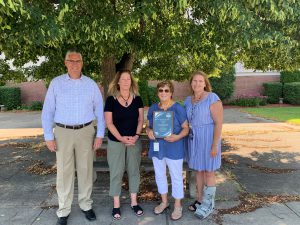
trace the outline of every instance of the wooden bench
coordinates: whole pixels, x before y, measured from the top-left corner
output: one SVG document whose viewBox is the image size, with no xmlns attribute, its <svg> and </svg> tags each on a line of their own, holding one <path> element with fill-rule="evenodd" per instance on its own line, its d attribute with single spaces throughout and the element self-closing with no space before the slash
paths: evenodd
<svg viewBox="0 0 300 225">
<path fill-rule="evenodd" d="M 186 186 L 188 189 L 190 197 L 194 198 L 195 197 L 196 189 L 195 179 L 194 174 L 191 169 L 190 170 L 187 164 L 188 163 L 184 163 L 183 168 L 184 174 L 185 172 L 186 182 L 187 182 Z M 108 164 L 106 156 L 104 157 L 99 157 L 95 156 L 98 154 L 95 154 L 94 163 L 94 180 L 98 179 L 97 178 L 97 172 L 108 172 L 109 170 Z M 142 157 L 141 165 L 140 170 L 143 171 L 147 172 L 154 171 L 152 160 L 146 157 Z M 143 146 L 143 149 L 148 149 L 149 145 L 149 141 L 147 136 L 145 135 L 147 134 L 143 134 L 140 138 L 142 142 Z M 107 147 L 107 138 L 104 138 L 103 143 L 100 150 L 96 150 L 99 151 L 106 151 Z"/>
</svg>

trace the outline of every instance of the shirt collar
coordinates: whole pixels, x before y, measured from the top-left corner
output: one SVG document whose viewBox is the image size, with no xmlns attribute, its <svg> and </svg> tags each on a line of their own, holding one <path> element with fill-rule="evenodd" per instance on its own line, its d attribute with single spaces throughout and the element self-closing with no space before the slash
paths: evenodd
<svg viewBox="0 0 300 225">
<path fill-rule="evenodd" d="M 68 80 L 72 80 L 70 77 L 68 73 L 65 74 L 65 79 Z M 83 80 L 84 79 L 84 75 L 82 73 L 80 77 L 78 80 Z"/>
</svg>

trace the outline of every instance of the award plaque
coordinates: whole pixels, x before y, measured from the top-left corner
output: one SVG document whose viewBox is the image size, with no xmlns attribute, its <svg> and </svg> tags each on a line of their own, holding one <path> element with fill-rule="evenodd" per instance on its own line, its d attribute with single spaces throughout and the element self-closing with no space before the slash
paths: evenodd
<svg viewBox="0 0 300 225">
<path fill-rule="evenodd" d="M 173 129 L 174 123 L 173 125 L 174 117 L 173 111 L 154 111 L 153 114 L 153 132 L 155 137 L 158 138 L 164 138 L 171 135 L 173 133 Z"/>
</svg>

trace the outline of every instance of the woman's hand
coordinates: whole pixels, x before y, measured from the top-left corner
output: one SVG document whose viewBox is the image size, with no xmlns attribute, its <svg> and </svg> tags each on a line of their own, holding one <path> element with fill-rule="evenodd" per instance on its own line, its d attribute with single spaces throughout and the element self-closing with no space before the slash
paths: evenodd
<svg viewBox="0 0 300 225">
<path fill-rule="evenodd" d="M 135 141 L 132 140 L 134 139 L 130 136 L 121 136 L 120 140 L 118 141 L 120 141 L 124 144 L 128 146 L 129 145 L 135 145 Z"/>
<path fill-rule="evenodd" d="M 135 145 L 137 141 L 139 138 L 139 136 L 137 135 L 133 136 L 130 136 L 129 139 L 132 143 L 131 145 Z"/>
<path fill-rule="evenodd" d="M 146 132 L 149 139 L 154 140 L 155 140 L 155 137 L 152 129 L 148 128 L 147 129 L 146 131 L 148 132 Z"/>
<path fill-rule="evenodd" d="M 169 142 L 175 142 L 181 139 L 181 137 L 179 135 L 173 134 L 163 139 L 166 141 Z"/>
<path fill-rule="evenodd" d="M 217 156 L 218 152 L 218 146 L 216 145 L 212 145 L 211 153 L 211 157 L 213 158 Z"/>
</svg>

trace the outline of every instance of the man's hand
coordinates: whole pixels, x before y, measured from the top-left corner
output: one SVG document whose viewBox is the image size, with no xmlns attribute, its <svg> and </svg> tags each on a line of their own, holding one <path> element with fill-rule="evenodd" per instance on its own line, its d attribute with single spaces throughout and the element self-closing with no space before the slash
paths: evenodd
<svg viewBox="0 0 300 225">
<path fill-rule="evenodd" d="M 57 150 L 57 148 L 55 140 L 48 140 L 50 141 L 46 141 L 47 148 L 52 152 L 56 152 Z"/>
<path fill-rule="evenodd" d="M 95 151 L 101 147 L 102 143 L 102 138 L 96 137 L 94 141 L 93 150 Z"/>
</svg>

